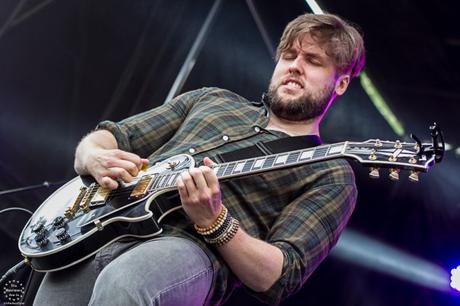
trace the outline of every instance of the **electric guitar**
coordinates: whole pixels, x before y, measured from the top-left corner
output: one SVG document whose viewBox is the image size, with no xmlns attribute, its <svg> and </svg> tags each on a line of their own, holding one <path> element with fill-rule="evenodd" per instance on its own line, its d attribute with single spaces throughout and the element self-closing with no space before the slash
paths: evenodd
<svg viewBox="0 0 460 306">
<path fill-rule="evenodd" d="M 19 248 L 26 261 L 35 271 L 54 271 L 64 269 L 84 260 L 112 242 L 124 237 L 148 238 L 160 234 L 162 230 L 160 224 L 163 218 L 170 213 L 181 208 L 164 201 L 156 201 L 160 194 L 176 190 L 176 181 L 180 174 L 194 167 L 194 160 L 192 156 L 184 154 L 171 157 L 160 163 L 141 171 L 133 182 L 122 184 L 118 189 L 111 191 L 99 186 L 96 182 L 87 180 L 83 177 L 77 177 L 70 181 L 52 194 L 36 211 L 23 229 L 18 242 Z M 362 142 L 354 142 L 348 141 L 225 163 L 216 164 L 213 169 L 219 180 L 239 177 L 336 158 L 351 158 L 370 168 L 370 178 L 379 178 L 379 168 L 389 168 L 389 178 L 398 181 L 400 169 L 409 170 L 409 180 L 418 181 L 418 172 L 426 172 L 436 163 L 441 162 L 444 151 L 444 142 L 439 128 L 434 124 L 431 128 L 432 143 L 422 143 L 417 137 L 410 135 L 416 142 L 384 141 L 373 139 Z"/>
</svg>

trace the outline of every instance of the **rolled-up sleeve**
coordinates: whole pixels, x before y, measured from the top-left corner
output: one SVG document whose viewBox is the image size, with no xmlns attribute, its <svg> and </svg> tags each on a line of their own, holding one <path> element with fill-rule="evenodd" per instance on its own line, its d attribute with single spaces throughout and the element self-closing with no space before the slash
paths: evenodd
<svg viewBox="0 0 460 306">
<path fill-rule="evenodd" d="M 102 129 L 110 131 L 115 137 L 117 141 L 119 149 L 135 153 L 145 158 L 154 152 L 171 138 L 180 127 L 194 103 L 203 93 L 204 89 L 199 89 L 181 95 L 160 106 L 150 110 L 128 118 L 119 122 L 115 122 L 107 120 L 102 122 L 97 125 L 96 129 Z"/>
<path fill-rule="evenodd" d="M 357 192 L 351 167 L 347 165 L 342 167 L 335 167 L 329 171 L 330 178 L 326 180 L 321 180 L 303 193 L 292 202 L 287 205 L 275 222 L 266 241 L 282 250 L 284 258 L 281 276 L 270 289 L 264 292 L 250 292 L 258 299 L 268 304 L 275 305 L 279 304 L 281 300 L 298 291 L 313 272 L 324 259 L 335 244 L 348 221 L 354 208 L 357 196 Z M 336 182 L 334 177 L 340 178 Z"/>
</svg>

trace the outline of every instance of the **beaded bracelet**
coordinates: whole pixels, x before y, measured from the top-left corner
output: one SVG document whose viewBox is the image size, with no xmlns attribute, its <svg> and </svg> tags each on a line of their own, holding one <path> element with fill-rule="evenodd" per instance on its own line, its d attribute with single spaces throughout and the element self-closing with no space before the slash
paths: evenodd
<svg viewBox="0 0 460 306">
<path fill-rule="evenodd" d="M 194 226 L 196 231 L 200 234 L 203 235 L 207 233 L 211 233 L 220 227 L 226 218 L 228 213 L 227 208 L 223 205 L 221 205 L 221 210 L 217 218 L 210 226 L 206 227 L 202 227 L 195 224 Z"/>
<path fill-rule="evenodd" d="M 236 234 L 239 228 L 239 222 L 231 216 L 226 207 L 222 205 L 221 211 L 218 216 L 216 220 L 210 226 L 206 227 L 201 227 L 195 224 L 194 226 L 197 232 L 202 235 L 204 239 L 207 243 L 219 246 L 223 245 L 230 241 Z"/>
<path fill-rule="evenodd" d="M 233 218 L 228 214 L 227 215 L 222 224 L 219 228 L 217 228 L 211 232 L 207 233 L 202 233 L 201 235 L 206 238 L 209 239 L 214 239 L 220 236 L 229 228 Z"/>
<path fill-rule="evenodd" d="M 231 217 L 230 216 L 231 220 L 229 227 L 219 236 L 213 239 L 209 239 L 208 237 L 204 236 L 205 241 L 210 244 L 216 245 L 217 246 L 221 246 L 229 242 L 236 234 L 239 228 L 239 224 L 238 220 L 235 219 Z"/>
<path fill-rule="evenodd" d="M 225 212 L 221 219 L 215 227 L 207 231 L 199 232 L 202 236 L 203 235 L 207 236 L 217 232 L 221 229 L 225 227 L 225 223 L 226 223 L 229 216 L 228 210 L 226 209 L 225 208 Z"/>
</svg>

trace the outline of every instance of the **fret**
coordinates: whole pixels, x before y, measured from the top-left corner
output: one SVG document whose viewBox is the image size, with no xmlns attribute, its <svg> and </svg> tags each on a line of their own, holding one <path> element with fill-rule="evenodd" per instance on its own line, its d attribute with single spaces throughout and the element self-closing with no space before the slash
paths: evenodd
<svg viewBox="0 0 460 306">
<path fill-rule="evenodd" d="M 234 168 L 236 164 L 237 163 L 231 162 L 233 163 L 229 163 L 224 173 L 225 176 L 230 175 L 231 175 Z"/>
<path fill-rule="evenodd" d="M 151 190 L 159 188 L 158 187 L 160 179 L 160 175 L 157 175 L 155 178 L 155 180 L 153 184 L 152 185 L 152 186 Z"/>
<path fill-rule="evenodd" d="M 317 147 L 314 152 L 313 157 L 314 159 L 322 157 L 325 157 L 329 148 L 329 146 L 325 146 L 323 147 Z"/>
<path fill-rule="evenodd" d="M 256 159 L 254 164 L 252 168 L 253 169 L 258 169 L 262 168 L 263 164 L 265 160 L 265 158 L 260 158 Z"/>
<path fill-rule="evenodd" d="M 152 191 L 156 189 L 159 189 L 167 187 L 172 187 L 176 186 L 176 182 L 181 173 L 179 172 L 174 172 L 172 173 L 166 174 L 160 175 L 162 174 L 157 175 L 154 182 L 150 185 L 149 191 Z"/>
<path fill-rule="evenodd" d="M 267 168 L 272 167 L 275 160 L 275 158 L 276 156 L 271 155 L 273 156 L 267 156 L 267 157 L 262 167 L 263 168 Z"/>
<path fill-rule="evenodd" d="M 217 177 L 222 177 L 226 168 L 229 165 L 227 164 L 223 164 L 219 165 L 219 166 L 216 172 Z"/>
<path fill-rule="evenodd" d="M 300 156 L 299 161 L 309 160 L 313 157 L 314 149 L 310 149 L 302 151 L 301 155 Z"/>
<path fill-rule="evenodd" d="M 254 159 L 249 159 L 251 160 L 247 160 L 244 167 L 243 168 L 242 172 L 248 172 L 252 169 L 251 168 L 255 161 Z"/>
<path fill-rule="evenodd" d="M 214 164 L 211 169 L 213 170 L 213 172 L 217 175 L 215 176 L 219 176 L 217 174 L 220 169 L 221 169 L 222 165 L 220 164 Z"/>
<path fill-rule="evenodd" d="M 242 170 L 245 164 L 245 161 L 241 161 L 243 162 L 238 162 L 235 167 L 232 173 L 234 174 L 236 173 L 240 173 Z"/>
<path fill-rule="evenodd" d="M 296 163 L 297 162 L 301 152 L 297 151 L 295 152 L 293 152 L 289 154 L 286 164 Z"/>
<path fill-rule="evenodd" d="M 174 172 L 173 174 L 168 174 L 166 179 L 165 182 L 165 187 L 169 187 L 172 186 L 172 180 L 174 176 Z"/>
<path fill-rule="evenodd" d="M 160 175 L 160 179 L 158 185 L 158 187 L 162 188 L 163 187 L 165 186 L 163 185 L 165 180 L 166 175 L 165 177 L 165 175 Z"/>
<path fill-rule="evenodd" d="M 163 187 L 167 186 L 167 182 L 169 177 L 169 174 L 164 174 L 164 178 L 162 184 L 161 188 L 162 187 Z"/>
<path fill-rule="evenodd" d="M 172 183 L 171 181 L 171 186 L 176 186 L 177 184 L 177 180 L 181 174 L 183 172 L 176 172 L 175 174 L 174 172 Z"/>
<path fill-rule="evenodd" d="M 330 146 L 330 150 L 328 152 L 328 156 L 331 155 L 333 155 L 340 154 L 343 150 L 345 144 L 343 143 L 338 143 L 340 144 L 335 144 Z"/>
<path fill-rule="evenodd" d="M 284 165 L 286 162 L 288 158 L 288 154 L 284 154 L 276 156 L 274 163 L 275 166 L 282 165 Z"/>
</svg>

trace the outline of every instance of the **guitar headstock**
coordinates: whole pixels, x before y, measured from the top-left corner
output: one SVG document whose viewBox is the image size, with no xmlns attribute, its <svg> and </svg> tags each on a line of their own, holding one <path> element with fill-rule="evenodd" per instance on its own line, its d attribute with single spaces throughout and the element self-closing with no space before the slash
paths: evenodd
<svg viewBox="0 0 460 306">
<path fill-rule="evenodd" d="M 379 178 L 379 168 L 389 168 L 389 179 L 398 181 L 400 169 L 410 170 L 409 180 L 415 182 L 419 180 L 418 176 L 419 172 L 427 172 L 437 163 L 442 161 L 445 146 L 441 131 L 436 124 L 430 127 L 432 143 L 422 143 L 416 136 L 411 134 L 411 138 L 416 142 L 386 141 L 375 139 L 371 139 L 364 142 L 348 142 L 344 154 L 355 159 L 362 164 L 370 168 L 369 176 L 372 178 Z"/>
</svg>

